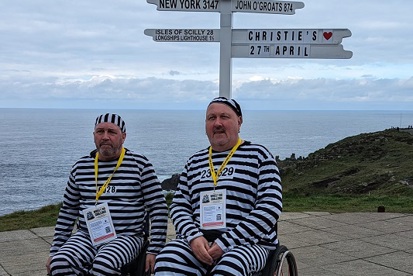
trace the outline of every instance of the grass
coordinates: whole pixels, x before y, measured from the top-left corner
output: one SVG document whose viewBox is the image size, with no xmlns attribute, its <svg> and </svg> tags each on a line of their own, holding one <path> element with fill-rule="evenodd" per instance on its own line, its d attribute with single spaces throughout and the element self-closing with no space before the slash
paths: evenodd
<svg viewBox="0 0 413 276">
<path fill-rule="evenodd" d="M 365 196 L 350 196 L 328 195 L 321 195 L 301 196 L 285 193 L 283 201 L 284 207 L 284 212 L 329 212 L 333 213 L 348 212 L 377 212 L 379 206 L 384 206 L 386 212 L 399 213 L 413 213 L 413 198 L 408 196 L 383 196 L 377 195 Z M 56 222 L 60 204 L 50 205 L 34 211 L 21 211 L 6 215 L 0 217 L 0 232 L 41 227 L 54 226 Z M 167 196 L 167 201 L 169 204 L 172 196 Z"/>
<path fill-rule="evenodd" d="M 336 213 L 345 212 L 377 212 L 379 206 L 384 206 L 386 212 L 399 213 L 413 213 L 413 198 L 408 196 L 394 196 L 372 195 L 355 196 L 353 195 L 314 195 L 310 196 L 284 195 L 283 203 L 284 207 L 283 211 L 288 212 L 320 211 Z"/>
<path fill-rule="evenodd" d="M 60 206 L 60 203 L 55 205 L 49 205 L 41 208 L 37 210 L 29 211 L 20 211 L 5 215 L 0 217 L 0 232 L 7 231 L 25 229 L 35 228 L 39 227 L 52 226 L 56 224 L 56 222 Z"/>
</svg>

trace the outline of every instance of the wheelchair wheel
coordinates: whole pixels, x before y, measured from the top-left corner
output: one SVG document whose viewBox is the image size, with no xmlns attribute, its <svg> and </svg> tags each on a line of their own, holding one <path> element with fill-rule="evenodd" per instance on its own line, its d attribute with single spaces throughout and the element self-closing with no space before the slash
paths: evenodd
<svg viewBox="0 0 413 276">
<path fill-rule="evenodd" d="M 255 276 L 297 276 L 298 272 L 296 263 L 294 255 L 290 252 L 286 246 L 282 245 L 278 245 L 276 250 L 271 250 L 269 254 L 267 263 L 263 270 L 253 275 Z"/>
<path fill-rule="evenodd" d="M 274 272 L 273 276 L 297 276 L 298 272 L 296 263 L 294 255 L 290 252 L 286 246 L 281 245 L 277 248 L 276 253 L 276 268 Z"/>
</svg>

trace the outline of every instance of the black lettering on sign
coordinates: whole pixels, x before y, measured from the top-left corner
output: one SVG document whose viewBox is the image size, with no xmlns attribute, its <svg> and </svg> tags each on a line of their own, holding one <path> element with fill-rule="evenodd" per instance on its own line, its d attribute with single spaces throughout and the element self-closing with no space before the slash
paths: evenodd
<svg viewBox="0 0 413 276">
<path fill-rule="evenodd" d="M 293 11 L 293 7 L 292 3 L 284 3 L 284 12 L 291 12 Z"/>
<path fill-rule="evenodd" d="M 219 0 L 203 0 L 203 3 L 202 8 L 205 9 L 214 9 L 214 10 L 218 9 Z"/>
<path fill-rule="evenodd" d="M 274 45 L 274 56 L 278 56 L 297 57 L 309 57 L 310 55 L 309 50 L 309 46 L 307 45 Z"/>
<path fill-rule="evenodd" d="M 238 10 L 250 10 L 252 9 L 251 5 L 251 1 L 237 1 L 235 5 L 235 9 Z M 252 4 L 256 4 L 255 2 Z"/>
<path fill-rule="evenodd" d="M 176 8 L 177 6 L 177 0 L 160 0 L 159 3 L 159 8 L 165 9 L 169 9 Z"/>
<path fill-rule="evenodd" d="M 181 8 L 190 9 L 200 9 L 200 0 L 179 0 L 181 5 Z"/>
<path fill-rule="evenodd" d="M 251 45 L 250 48 L 250 54 L 248 54 L 252 56 L 256 55 L 260 55 L 261 54 L 261 50 L 262 46 L 260 45 L 256 45 L 258 46 Z"/>
</svg>

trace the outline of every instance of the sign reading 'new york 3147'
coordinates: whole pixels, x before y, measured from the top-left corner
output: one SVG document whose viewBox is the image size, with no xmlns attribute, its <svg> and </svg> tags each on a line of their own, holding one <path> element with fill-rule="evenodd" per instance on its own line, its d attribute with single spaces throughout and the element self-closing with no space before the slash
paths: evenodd
<svg viewBox="0 0 413 276">
<path fill-rule="evenodd" d="M 304 7 L 303 2 L 285 1 L 257 0 L 231 0 L 232 12 L 245 12 L 262 13 L 285 14 L 295 14 L 295 9 L 300 9 Z M 148 3 L 157 5 L 157 10 L 162 11 L 182 11 L 205 12 L 221 12 L 220 0 L 147 0 Z"/>
</svg>

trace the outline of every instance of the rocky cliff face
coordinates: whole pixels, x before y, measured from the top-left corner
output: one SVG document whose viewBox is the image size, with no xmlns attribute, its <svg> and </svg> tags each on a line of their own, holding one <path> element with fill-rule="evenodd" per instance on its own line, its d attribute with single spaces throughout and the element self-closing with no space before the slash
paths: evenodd
<svg viewBox="0 0 413 276">
<path fill-rule="evenodd" d="M 307 157 L 296 158 L 294 154 L 284 160 L 277 160 L 281 173 L 284 192 L 295 194 L 365 194 L 372 193 L 376 194 L 413 195 L 413 135 L 407 131 L 397 128 L 371 133 L 366 133 L 346 138 L 316 151 Z M 176 190 L 179 174 L 174 174 L 171 178 L 164 180 L 162 186 L 164 190 Z"/>
<path fill-rule="evenodd" d="M 166 179 L 161 183 L 162 189 L 167 191 L 172 190 L 176 190 L 179 179 L 179 174 L 175 174 L 170 178 Z"/>
<path fill-rule="evenodd" d="M 368 193 L 383 194 L 398 194 L 413 193 L 413 135 L 398 129 L 390 129 L 383 131 L 362 134 L 346 138 L 317 151 L 305 158 L 280 160 L 279 164 L 283 174 L 283 184 L 287 192 L 313 194 L 319 193 L 348 194 L 364 194 Z"/>
</svg>

